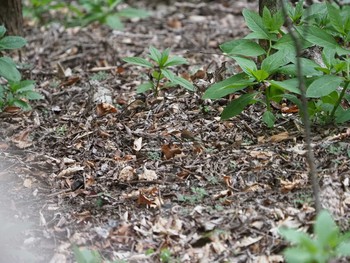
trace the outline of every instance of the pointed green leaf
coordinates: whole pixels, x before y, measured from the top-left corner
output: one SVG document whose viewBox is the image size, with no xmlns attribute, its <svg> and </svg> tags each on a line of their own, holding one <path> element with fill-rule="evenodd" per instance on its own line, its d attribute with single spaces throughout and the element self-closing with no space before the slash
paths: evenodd
<svg viewBox="0 0 350 263">
<path fill-rule="evenodd" d="M 17 36 L 7 36 L 0 39 L 0 50 L 4 50 L 6 49 L 10 50 L 11 49 L 15 49 L 23 47 L 27 42 L 24 38 Z"/>
<path fill-rule="evenodd" d="M 287 63 L 291 62 L 291 61 L 285 50 L 280 50 L 275 53 L 271 55 L 264 59 L 263 63 L 262 61 L 261 69 L 269 73 L 270 74 L 274 73 L 277 70 L 282 66 L 286 65 Z"/>
<path fill-rule="evenodd" d="M 221 119 L 224 120 L 228 119 L 237 115 L 241 113 L 246 107 L 247 106 L 253 102 L 254 102 L 254 97 L 259 93 L 257 92 L 253 93 L 244 94 L 237 99 L 233 100 L 223 111 L 221 115 Z"/>
<path fill-rule="evenodd" d="M 117 14 L 111 14 L 105 17 L 105 23 L 111 28 L 117 30 L 121 30 L 125 27 L 124 26 L 119 17 Z"/>
<path fill-rule="evenodd" d="M 175 76 L 175 78 L 173 82 L 174 83 L 179 85 L 185 88 L 190 91 L 194 91 L 195 88 L 194 87 L 192 83 L 185 79 L 177 76 Z"/>
<path fill-rule="evenodd" d="M 159 64 L 160 64 L 162 56 L 161 52 L 153 46 L 151 46 L 149 47 L 150 55 L 149 55 L 151 59 L 152 59 Z"/>
<path fill-rule="evenodd" d="M 170 58 L 169 58 L 165 64 L 162 66 L 167 67 L 168 67 L 180 65 L 186 64 L 188 63 L 186 59 L 182 57 L 175 56 Z"/>
<path fill-rule="evenodd" d="M 0 25 L 0 38 L 2 38 L 5 34 L 6 32 L 6 28 L 2 25 Z"/>
<path fill-rule="evenodd" d="M 310 98 L 319 98 L 323 96 L 325 96 L 336 90 L 340 85 L 343 81 L 341 77 L 329 75 L 325 75 L 325 76 L 320 77 L 313 81 L 309 87 L 308 87 L 306 92 L 306 96 Z"/>
<path fill-rule="evenodd" d="M 159 62 L 159 67 L 164 67 L 164 66 L 166 63 L 169 57 L 170 49 L 168 48 L 164 50 L 161 54 L 161 58 Z"/>
<path fill-rule="evenodd" d="M 271 112 L 269 111 L 265 111 L 262 117 L 263 122 L 270 128 L 272 128 L 274 125 L 276 119 L 275 115 Z"/>
<path fill-rule="evenodd" d="M 255 71 L 257 70 L 257 66 L 256 65 L 252 59 L 249 59 L 244 57 L 236 56 L 232 56 L 233 59 L 236 60 L 237 64 L 241 67 L 243 71 L 249 75 L 251 75 L 250 71 Z"/>
<path fill-rule="evenodd" d="M 297 78 L 292 78 L 294 79 L 290 79 L 283 81 L 268 80 L 271 85 L 272 86 L 277 87 L 282 89 L 287 90 L 293 93 L 297 94 L 301 94 L 299 87 L 299 82 Z"/>
<path fill-rule="evenodd" d="M 227 42 L 224 43 L 220 45 L 220 49 L 225 53 L 231 55 L 238 55 L 254 57 L 266 54 L 266 51 L 261 47 L 257 43 L 247 39 L 238 39 L 240 40 L 235 40 Z"/>
<path fill-rule="evenodd" d="M 128 63 L 136 65 L 145 67 L 149 68 L 153 68 L 153 64 L 145 59 L 137 57 L 125 57 L 127 58 L 123 58 L 123 62 L 124 61 Z"/>
<path fill-rule="evenodd" d="M 328 33 L 325 30 L 315 26 L 298 26 L 300 27 L 296 27 L 297 31 L 308 41 L 316 45 L 326 48 L 330 48 L 335 49 L 340 47 L 334 38 Z"/>
<path fill-rule="evenodd" d="M 10 57 L 0 57 L 0 77 L 3 77 L 9 81 L 15 81 L 13 82 L 20 81 L 21 77 L 21 75 L 20 73 L 17 69 L 15 64 Z"/>
<path fill-rule="evenodd" d="M 335 122 L 339 124 L 347 122 L 350 120 L 350 109 L 345 110 L 341 107 L 338 107 L 338 109 L 335 115 L 336 116 L 335 121 Z"/>
<path fill-rule="evenodd" d="M 343 29 L 344 24 L 343 23 L 341 14 L 339 9 L 329 3 L 326 3 L 327 7 L 328 13 L 329 18 L 332 25 L 339 33 L 344 34 L 345 34 L 344 27 Z"/>
<path fill-rule="evenodd" d="M 176 77 L 174 73 L 169 70 L 165 69 L 161 69 L 161 73 L 168 79 L 172 82 L 176 81 L 175 80 L 175 76 Z"/>
<path fill-rule="evenodd" d="M 220 82 L 214 84 L 209 87 L 205 92 L 203 96 L 203 99 L 217 99 L 236 92 L 245 88 L 252 85 L 257 84 L 253 79 L 247 79 L 247 75 L 244 73 L 240 73 Z"/>
<path fill-rule="evenodd" d="M 137 91 L 135 92 L 139 93 L 143 93 L 149 90 L 152 90 L 154 87 L 152 82 L 148 82 L 144 83 L 140 85 L 137 87 Z"/>
<path fill-rule="evenodd" d="M 247 9 L 244 9 L 243 11 L 243 15 L 245 19 L 247 26 L 254 32 L 260 35 L 261 37 L 261 39 L 271 39 L 271 37 L 268 31 L 264 26 L 262 20 L 262 18 L 256 13 Z"/>
<path fill-rule="evenodd" d="M 251 71 L 251 73 L 255 78 L 258 82 L 260 82 L 268 78 L 269 77 L 269 73 L 264 70 L 258 70 L 254 71 Z"/>
<path fill-rule="evenodd" d="M 349 240 L 345 242 L 343 242 L 338 246 L 336 250 L 336 254 L 340 256 L 345 256 L 349 257 L 350 255 L 350 240 Z"/>
<path fill-rule="evenodd" d="M 326 247 L 333 248 L 338 244 L 338 240 L 337 239 L 340 233 L 338 228 L 335 222 L 331 216 L 327 211 L 324 210 L 320 212 L 320 213 L 317 217 L 316 221 L 314 225 L 314 232 L 317 236 L 317 240 L 322 247 Z"/>
</svg>

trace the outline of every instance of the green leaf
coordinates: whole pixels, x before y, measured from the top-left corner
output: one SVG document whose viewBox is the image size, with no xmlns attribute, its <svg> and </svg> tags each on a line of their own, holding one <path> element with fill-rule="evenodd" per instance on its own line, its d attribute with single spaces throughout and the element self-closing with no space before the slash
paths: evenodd
<svg viewBox="0 0 350 263">
<path fill-rule="evenodd" d="M 161 73 L 168 79 L 172 82 L 176 81 L 175 80 L 175 76 L 176 77 L 174 73 L 169 70 L 165 69 L 161 69 Z"/>
<path fill-rule="evenodd" d="M 102 258 L 100 254 L 96 251 L 85 248 L 78 248 L 78 247 L 74 245 L 73 248 L 74 255 L 77 262 L 78 263 L 100 263 L 102 262 Z"/>
<path fill-rule="evenodd" d="M 293 248 L 288 248 L 284 250 L 284 256 L 286 260 L 286 262 L 290 263 L 313 262 L 313 257 L 311 253 L 305 249 L 301 247 L 295 247 Z"/>
<path fill-rule="evenodd" d="M 308 41 L 316 45 L 326 48 L 336 49 L 340 47 L 334 38 L 328 33 L 325 30 L 315 26 L 298 26 L 296 28 L 299 33 L 300 34 Z"/>
<path fill-rule="evenodd" d="M 280 50 L 275 53 L 269 56 L 263 60 L 261 67 L 261 69 L 269 73 L 270 74 L 274 73 L 276 70 L 285 65 L 291 61 L 287 55 L 287 52 L 284 50 Z"/>
<path fill-rule="evenodd" d="M 27 102 L 20 99 L 14 99 L 11 104 L 12 105 L 17 106 L 15 107 L 20 107 L 22 110 L 27 111 L 31 110 L 32 109 L 30 105 Z"/>
<path fill-rule="evenodd" d="M 151 55 L 149 55 L 151 59 L 152 59 L 159 64 L 160 64 L 162 56 L 161 52 L 159 50 L 152 46 L 149 47 L 150 54 Z"/>
<path fill-rule="evenodd" d="M 236 56 L 232 56 L 233 59 L 236 60 L 237 64 L 241 67 L 243 71 L 249 75 L 251 75 L 251 71 L 256 71 L 257 69 L 257 67 L 253 60 L 244 57 Z"/>
<path fill-rule="evenodd" d="M 350 120 L 350 109 L 346 110 L 345 111 L 342 107 L 338 107 L 338 109 L 335 115 L 336 119 L 335 117 L 335 122 L 339 124 L 344 123 Z"/>
<path fill-rule="evenodd" d="M 244 73 L 240 73 L 220 82 L 214 84 L 209 87 L 205 92 L 203 96 L 203 99 L 218 99 L 230 94 L 234 93 L 247 87 L 258 83 L 253 80 L 254 79 L 247 79 L 247 75 Z"/>
<path fill-rule="evenodd" d="M 350 256 L 350 242 L 349 240 L 345 242 L 340 243 L 336 250 L 336 254 L 340 256 Z"/>
<path fill-rule="evenodd" d="M 41 94 L 35 91 L 28 91 L 23 95 L 25 95 L 24 97 L 29 100 L 39 100 L 44 98 Z"/>
<path fill-rule="evenodd" d="M 21 92 L 30 91 L 34 90 L 35 86 L 34 87 L 35 82 L 32 80 L 22 80 L 24 81 L 16 82 L 11 82 L 10 84 L 10 88 L 13 93 L 17 92 Z"/>
<path fill-rule="evenodd" d="M 292 78 L 294 79 L 289 79 L 282 81 L 273 80 L 269 80 L 269 82 L 271 85 L 271 86 L 279 88 L 286 90 L 287 90 L 296 94 L 301 94 L 299 87 L 299 82 L 297 78 Z"/>
<path fill-rule="evenodd" d="M 326 3 L 327 7 L 328 13 L 329 18 L 332 25 L 339 33 L 344 34 L 345 34 L 343 20 L 342 22 L 342 17 L 339 9 L 336 8 L 336 7 L 329 3 Z"/>
<path fill-rule="evenodd" d="M 143 93 L 149 90 L 151 90 L 155 87 L 154 86 L 152 82 L 147 82 L 145 83 L 144 83 L 140 85 L 137 87 L 137 91 L 135 92 L 139 93 Z"/>
<path fill-rule="evenodd" d="M 251 71 L 251 73 L 255 78 L 258 82 L 260 82 L 268 78 L 269 77 L 269 73 L 264 70 L 258 70 L 254 71 Z"/>
<path fill-rule="evenodd" d="M 10 57 L 0 57 L 0 75 L 9 81 L 15 81 L 13 82 L 20 81 L 21 77 L 21 75 L 19 71 L 17 69 L 15 64 Z"/>
<path fill-rule="evenodd" d="M 320 66 L 317 63 L 312 60 L 304 58 L 299 58 L 301 63 L 302 71 L 303 76 L 319 76 L 323 75 L 323 73 L 316 69 Z M 289 64 L 282 67 L 277 71 L 280 73 L 281 73 L 292 76 L 297 76 L 297 70 L 295 62 L 293 64 Z"/>
<path fill-rule="evenodd" d="M 254 97 L 259 93 L 257 92 L 253 93 L 244 94 L 237 99 L 233 100 L 223 111 L 221 115 L 221 119 L 224 120 L 228 119 L 237 115 L 241 113 L 245 108 L 247 106 L 253 102 L 254 102 Z"/>
<path fill-rule="evenodd" d="M 341 77 L 329 75 L 325 75 L 325 76 L 320 77 L 313 81 L 309 87 L 307 88 L 306 95 L 309 98 L 319 98 L 327 95 L 334 91 L 339 87 L 342 82 L 343 81 Z"/>
<path fill-rule="evenodd" d="M 138 57 L 125 57 L 127 58 L 123 58 L 123 62 L 124 61 L 128 63 L 136 65 L 141 66 L 148 68 L 152 68 L 154 67 L 153 64 L 145 59 Z"/>
<path fill-rule="evenodd" d="M 235 40 L 227 42 L 224 43 L 220 45 L 220 49 L 225 53 L 231 55 L 238 55 L 254 57 L 266 54 L 266 51 L 255 42 L 245 39 L 238 39 L 240 40 Z"/>
<path fill-rule="evenodd" d="M 336 247 L 338 245 L 338 241 L 337 238 L 339 234 L 339 230 L 335 222 L 327 211 L 324 210 L 320 212 L 320 213 L 317 217 L 316 221 L 314 225 L 314 232 L 317 236 L 317 240 L 322 247 L 325 248 L 327 247 L 332 248 Z"/>
<path fill-rule="evenodd" d="M 120 16 L 128 18 L 146 18 L 150 16 L 150 13 L 142 9 L 129 8 L 125 8 L 121 10 L 117 13 Z"/>
<path fill-rule="evenodd" d="M 162 66 L 167 67 L 168 67 L 180 65 L 186 64 L 188 63 L 186 59 L 182 57 L 175 56 L 170 58 L 169 58 L 165 64 Z"/>
<path fill-rule="evenodd" d="M 280 49 L 285 49 L 290 52 L 293 52 L 295 55 L 295 45 L 294 41 L 291 36 L 289 32 L 288 34 L 283 35 L 272 47 L 275 49 L 282 50 Z M 313 44 L 309 42 L 304 39 L 298 34 L 297 33 L 298 38 L 304 41 L 300 41 L 302 42 L 302 48 L 304 49 L 312 46 Z"/>
<path fill-rule="evenodd" d="M 254 33 L 258 34 L 260 39 L 265 39 L 269 40 L 272 38 L 271 37 L 268 31 L 264 26 L 262 20 L 262 18 L 256 13 L 247 9 L 244 9 L 243 11 L 243 15 L 245 19 L 247 25 L 249 29 L 251 29 Z"/>
<path fill-rule="evenodd" d="M 5 34 L 6 32 L 6 28 L 2 25 L 0 25 L 0 38 L 2 38 Z"/>
<path fill-rule="evenodd" d="M 262 117 L 263 122 L 270 128 L 272 128 L 274 125 L 276 118 L 274 114 L 270 111 L 265 111 Z"/>
<path fill-rule="evenodd" d="M 117 14 L 111 14 L 106 16 L 105 21 L 106 25 L 107 25 L 111 28 L 117 30 L 121 30 L 125 27 L 124 26 L 119 17 Z"/>
<path fill-rule="evenodd" d="M 0 39 L 0 50 L 4 50 L 6 49 L 10 50 L 11 49 L 15 49 L 23 47 L 27 42 L 24 38 L 17 36 L 7 36 Z"/>
<path fill-rule="evenodd" d="M 161 58 L 159 62 L 159 67 L 164 67 L 164 66 L 166 63 L 169 57 L 170 49 L 168 48 L 164 50 L 161 54 Z"/>
<path fill-rule="evenodd" d="M 194 91 L 194 87 L 192 83 L 191 83 L 185 79 L 177 76 L 175 76 L 175 78 L 173 82 L 174 83 L 183 87 L 190 91 Z"/>
</svg>

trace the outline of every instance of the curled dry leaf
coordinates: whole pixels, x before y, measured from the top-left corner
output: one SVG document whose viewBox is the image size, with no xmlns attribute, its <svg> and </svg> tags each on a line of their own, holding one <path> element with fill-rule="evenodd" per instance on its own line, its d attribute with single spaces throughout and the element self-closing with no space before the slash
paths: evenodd
<svg viewBox="0 0 350 263">
<path fill-rule="evenodd" d="M 98 105 L 97 103 L 96 109 L 96 113 L 98 117 L 100 117 L 110 113 L 116 113 L 117 111 L 117 109 L 112 105 L 108 103 L 99 103 Z"/>
<path fill-rule="evenodd" d="M 139 180 L 145 180 L 150 181 L 157 180 L 158 178 L 158 177 L 155 171 L 151 170 L 148 170 L 144 165 L 143 173 L 139 174 L 138 177 Z"/>
<path fill-rule="evenodd" d="M 66 169 L 62 170 L 58 175 L 59 178 L 66 177 L 66 178 L 71 176 L 73 174 L 79 171 L 83 171 L 84 169 L 84 167 L 82 166 L 71 166 Z"/>
<path fill-rule="evenodd" d="M 133 145 L 133 149 L 136 151 L 140 151 L 142 147 L 142 137 L 138 137 L 140 138 L 135 139 Z"/>
<path fill-rule="evenodd" d="M 31 129 L 27 129 L 23 131 L 13 136 L 12 136 L 11 140 L 18 148 L 22 149 L 30 147 L 32 144 L 32 143 L 29 139 L 29 135 L 31 131 Z"/>
<path fill-rule="evenodd" d="M 170 144 L 164 144 L 163 146 L 162 144 L 161 150 L 167 160 L 168 159 L 174 158 L 175 155 L 183 153 L 182 152 L 176 145 Z"/>
<path fill-rule="evenodd" d="M 120 181 L 124 181 L 125 182 L 129 181 L 134 180 L 135 171 L 134 168 L 130 166 L 127 166 L 123 168 L 120 172 L 118 178 Z"/>
</svg>

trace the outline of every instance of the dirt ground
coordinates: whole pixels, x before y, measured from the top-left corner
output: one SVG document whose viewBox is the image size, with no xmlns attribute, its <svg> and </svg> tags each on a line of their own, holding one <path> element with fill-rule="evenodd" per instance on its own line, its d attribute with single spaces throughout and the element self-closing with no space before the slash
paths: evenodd
<svg viewBox="0 0 350 263">
<path fill-rule="evenodd" d="M 275 127 L 269 130 L 261 121 L 262 109 L 255 105 L 229 121 L 220 121 L 220 113 L 230 98 L 214 101 L 201 99 L 206 88 L 216 81 L 219 73 L 227 76 L 238 70 L 234 62 L 221 54 L 218 45 L 226 41 L 243 36 L 248 32 L 241 14 L 243 8 L 257 10 L 257 2 L 226 0 L 208 2 L 180 1 L 128 1 L 135 7 L 145 8 L 151 12 L 151 18 L 126 20 L 124 31 L 114 31 L 104 26 L 94 24 L 84 28 L 65 28 L 57 23 L 46 26 L 34 26 L 30 20 L 26 24 L 26 37 L 29 43 L 22 54 L 25 62 L 32 66 L 22 74 L 37 82 L 37 89 L 46 99 L 33 103 L 33 111 L 22 113 L 0 113 L 0 236 L 1 262 L 73 262 L 72 245 L 99 251 L 105 260 L 120 262 L 161 262 L 161 250 L 168 249 L 170 262 L 283 262 L 282 252 L 287 244 L 276 232 L 280 226 L 296 227 L 311 231 L 315 213 L 310 185 L 305 164 L 302 126 L 297 114 L 284 115 L 276 110 L 279 117 Z M 343 230 L 349 229 L 350 207 L 349 180 L 349 128 L 345 126 L 313 126 L 314 146 L 322 192 L 323 207 L 331 210 Z M 191 80 L 196 87 L 195 93 L 180 88 L 163 89 L 157 97 L 150 93 L 144 95 L 136 94 L 136 88 L 147 75 L 147 70 L 124 63 L 122 57 L 133 56 L 147 57 L 149 44 L 161 49 L 171 48 L 172 54 L 185 57 L 190 64 L 176 68 L 176 73 Z M 101 103 L 101 91 L 105 100 L 112 99 L 113 108 Z"/>
</svg>

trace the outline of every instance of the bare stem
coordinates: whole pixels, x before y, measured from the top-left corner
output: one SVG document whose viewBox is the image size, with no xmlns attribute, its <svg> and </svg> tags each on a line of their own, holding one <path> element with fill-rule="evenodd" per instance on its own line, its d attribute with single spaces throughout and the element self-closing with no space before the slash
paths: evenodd
<svg viewBox="0 0 350 263">
<path fill-rule="evenodd" d="M 301 42 L 299 38 L 293 29 L 292 24 L 287 14 L 285 3 L 285 0 L 280 0 L 282 3 L 282 10 L 284 15 L 286 19 L 286 23 L 287 29 L 290 34 L 293 41 L 295 45 L 296 55 L 296 60 L 297 76 L 299 84 L 299 88 L 301 92 L 302 109 L 302 118 L 304 126 L 304 138 L 307 150 L 306 157 L 309 168 L 309 178 L 312 184 L 312 188 L 314 197 L 315 205 L 316 212 L 319 213 L 321 209 L 320 194 L 319 184 L 317 175 L 317 171 L 316 167 L 315 162 L 314 152 L 312 148 L 311 127 L 307 106 L 308 102 L 306 96 L 306 89 L 303 74 L 301 62 L 302 52 Z"/>
</svg>

